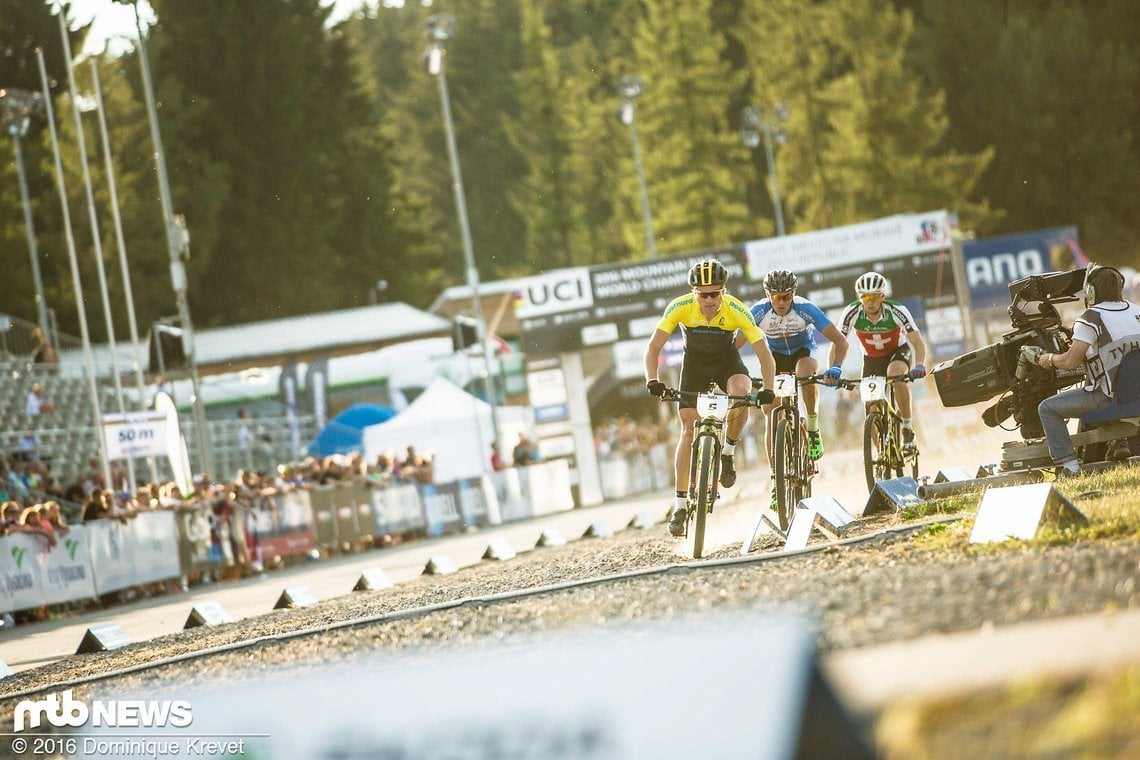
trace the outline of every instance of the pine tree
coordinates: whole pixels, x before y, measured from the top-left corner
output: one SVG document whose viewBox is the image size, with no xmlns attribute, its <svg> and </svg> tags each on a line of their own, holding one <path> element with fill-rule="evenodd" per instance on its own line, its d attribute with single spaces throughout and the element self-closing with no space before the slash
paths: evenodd
<svg viewBox="0 0 1140 760">
<path fill-rule="evenodd" d="M 541 262 L 547 266 L 571 266 L 575 264 L 575 229 L 578 225 L 579 211 L 570 164 L 573 147 L 568 108 L 572 107 L 559 51 L 552 46 L 550 29 L 543 16 L 543 4 L 535 0 L 521 0 L 521 22 L 523 33 L 523 68 L 516 76 L 521 113 L 516 119 L 507 114 L 507 133 L 515 147 L 529 164 L 529 175 L 511 191 L 512 203 L 526 226 L 526 262 L 532 270 Z"/>
<path fill-rule="evenodd" d="M 747 155 L 737 136 L 729 131 L 726 115 L 740 80 L 721 56 L 726 42 L 712 30 L 710 0 L 672 0 L 647 5 L 633 39 L 636 66 L 646 85 L 636 105 L 654 226 L 660 252 L 696 249 L 747 239 L 751 228 L 744 203 L 747 182 L 740 178 L 747 169 Z M 639 215 L 628 212 L 639 207 L 634 179 L 622 183 L 626 205 L 625 239 L 632 248 L 643 238 Z"/>
</svg>

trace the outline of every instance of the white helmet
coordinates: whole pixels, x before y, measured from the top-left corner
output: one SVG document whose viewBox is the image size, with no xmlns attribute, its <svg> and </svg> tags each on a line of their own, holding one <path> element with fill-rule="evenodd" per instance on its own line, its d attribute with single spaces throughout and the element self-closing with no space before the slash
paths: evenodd
<svg viewBox="0 0 1140 760">
<path fill-rule="evenodd" d="M 883 275 L 873 271 L 862 274 L 856 281 L 855 288 L 857 296 L 861 297 L 866 294 L 871 293 L 875 293 L 886 294 L 886 281 Z"/>
</svg>

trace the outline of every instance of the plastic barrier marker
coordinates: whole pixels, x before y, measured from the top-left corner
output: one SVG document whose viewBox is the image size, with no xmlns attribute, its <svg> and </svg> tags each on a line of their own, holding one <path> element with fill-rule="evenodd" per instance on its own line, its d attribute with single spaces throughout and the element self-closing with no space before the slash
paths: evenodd
<svg viewBox="0 0 1140 760">
<path fill-rule="evenodd" d="M 316 605 L 318 601 L 309 588 L 304 585 L 299 585 L 285 588 L 275 604 L 273 609 L 281 609 L 306 607 Z"/>
<path fill-rule="evenodd" d="M 75 653 L 80 654 L 113 650 L 134 643 L 120 625 L 111 623 L 88 628 Z"/>
<path fill-rule="evenodd" d="M 1031 540 L 1043 525 L 1050 524 L 1063 528 L 1072 525 L 1087 525 L 1089 520 L 1051 483 L 1041 483 L 987 489 L 979 506 L 970 542 L 975 543 L 1001 542 L 1011 538 Z"/>
<path fill-rule="evenodd" d="M 536 543 L 536 548 L 546 547 L 561 546 L 565 545 L 567 541 L 563 535 L 557 529 L 544 529 L 541 533 Z"/>
<path fill-rule="evenodd" d="M 487 560 L 507 561 L 514 558 L 518 555 L 508 541 L 504 538 L 497 538 L 491 540 L 481 558 Z"/>
<path fill-rule="evenodd" d="M 364 570 L 353 587 L 353 591 L 368 591 L 384 589 L 393 587 L 394 583 L 390 579 L 383 570 L 377 567 L 369 567 Z"/>
<path fill-rule="evenodd" d="M 427 575 L 438 575 L 451 574 L 457 572 L 458 568 L 454 561 L 447 555 L 435 555 L 430 558 L 426 565 L 422 574 Z"/>
<path fill-rule="evenodd" d="M 612 529 L 605 523 L 598 521 L 591 523 L 583 534 L 581 538 L 608 538 L 612 537 L 613 533 Z"/>
<path fill-rule="evenodd" d="M 230 622 L 234 622 L 234 618 L 216 601 L 206 601 L 193 606 L 184 625 L 184 629 L 206 626 L 212 626 Z"/>
</svg>

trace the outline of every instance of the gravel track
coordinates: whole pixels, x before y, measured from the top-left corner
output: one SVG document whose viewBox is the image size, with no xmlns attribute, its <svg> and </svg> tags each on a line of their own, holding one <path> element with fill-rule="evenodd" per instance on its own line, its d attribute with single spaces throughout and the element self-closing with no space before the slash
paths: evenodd
<svg viewBox="0 0 1140 760">
<path fill-rule="evenodd" d="M 1140 607 L 1140 542 L 1133 539 L 1029 549 L 935 552 L 916 548 L 907 538 L 889 536 L 874 542 L 750 565 L 704 569 L 675 569 L 662 574 L 549 593 L 510 602 L 480 603 L 386 622 L 360 625 L 282 642 L 270 642 L 77 687 L 77 697 L 94 688 L 138 693 L 164 683 L 210 687 L 291 667 L 317 667 L 378 650 L 426 650 L 481 641 L 510 641 L 534 632 L 584 629 L 643 619 L 663 619 L 786 602 L 818 619 L 819 644 L 825 652 L 921 636 L 1110 609 Z M 9 696 L 32 689 L 51 690 L 59 684 L 230 643 L 444 602 L 677 563 L 677 544 L 659 527 L 649 531 L 626 531 L 608 540 L 585 540 L 523 554 L 507 563 L 486 563 L 450 576 L 426 577 L 382 591 L 359 592 L 303 609 L 277 611 L 218 627 L 194 629 L 142 642 L 111 652 L 64 659 L 0 681 L 0 714 L 10 714 L 15 702 Z M 731 556 L 737 552 L 727 546 L 712 556 Z"/>
</svg>

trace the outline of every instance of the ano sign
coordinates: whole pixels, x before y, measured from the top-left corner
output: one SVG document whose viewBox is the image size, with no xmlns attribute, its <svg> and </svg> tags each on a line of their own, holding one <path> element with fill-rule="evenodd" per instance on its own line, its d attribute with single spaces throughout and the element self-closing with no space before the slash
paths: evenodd
<svg viewBox="0 0 1140 760">
<path fill-rule="evenodd" d="M 155 411 L 103 415 L 103 429 L 108 458 L 119 459 L 134 457 L 163 456 L 167 454 L 167 416 L 165 412 Z"/>
</svg>

